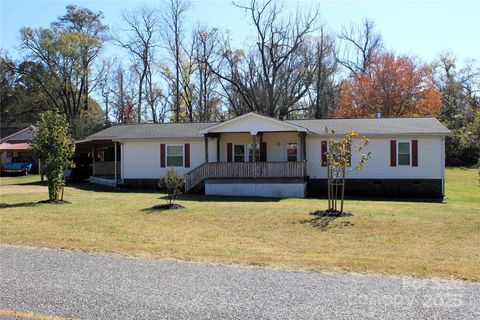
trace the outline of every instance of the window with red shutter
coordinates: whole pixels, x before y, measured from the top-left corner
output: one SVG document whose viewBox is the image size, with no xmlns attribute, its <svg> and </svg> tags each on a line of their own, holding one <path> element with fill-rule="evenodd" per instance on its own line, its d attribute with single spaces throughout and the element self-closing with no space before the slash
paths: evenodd
<svg viewBox="0 0 480 320">
<path fill-rule="evenodd" d="M 397 145 L 396 140 L 390 140 L 390 166 L 395 167 L 396 167 L 396 160 L 397 156 L 396 147 Z"/>
<path fill-rule="evenodd" d="M 190 145 L 191 144 L 187 143 L 184 145 L 185 153 L 185 165 L 184 163 L 185 168 L 190 168 Z"/>
<path fill-rule="evenodd" d="M 328 141 L 321 141 L 321 163 L 323 167 L 327 166 L 327 159 L 328 145 Z"/>
<path fill-rule="evenodd" d="M 412 166 L 414 167 L 418 167 L 418 140 L 412 140 Z"/>
<path fill-rule="evenodd" d="M 232 162 L 232 156 L 233 150 L 232 150 L 233 148 L 232 143 L 227 143 L 227 162 Z"/>
<path fill-rule="evenodd" d="M 267 160 L 267 144 L 266 142 L 262 142 L 260 148 L 260 161 L 262 162 L 266 162 Z"/>
</svg>

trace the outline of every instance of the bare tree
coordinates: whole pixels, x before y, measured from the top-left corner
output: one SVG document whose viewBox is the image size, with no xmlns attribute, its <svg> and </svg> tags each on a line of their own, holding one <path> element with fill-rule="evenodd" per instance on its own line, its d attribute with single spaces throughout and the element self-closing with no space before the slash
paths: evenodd
<svg viewBox="0 0 480 320">
<path fill-rule="evenodd" d="M 338 63 L 335 57 L 335 43 L 333 39 L 324 32 L 324 27 L 321 27 L 319 36 L 311 39 L 315 60 L 315 67 L 313 85 L 309 93 L 309 98 L 311 107 L 309 116 L 317 119 L 322 118 L 327 118 L 330 110 L 334 108 L 336 99 L 338 95 L 339 87 L 335 80 L 338 69 Z"/>
<path fill-rule="evenodd" d="M 165 11 L 163 18 L 167 30 L 163 34 L 166 45 L 172 56 L 175 65 L 174 88 L 174 104 L 173 109 L 175 116 L 175 122 L 180 122 L 180 64 L 182 45 L 184 34 L 183 23 L 184 25 L 184 16 L 190 5 L 190 0 L 169 0 L 168 6 Z"/>
<path fill-rule="evenodd" d="M 196 94 L 198 99 L 197 106 L 197 110 L 198 120 L 204 122 L 215 120 L 217 112 L 216 108 L 220 101 L 220 99 L 215 89 L 218 84 L 218 79 L 208 67 L 209 62 L 212 62 L 214 54 L 219 48 L 218 29 L 215 28 L 211 29 L 204 27 L 197 27 L 194 33 L 193 40 L 194 47 L 196 48 L 195 55 L 195 60 L 197 65 L 198 85 L 198 90 Z"/>
<path fill-rule="evenodd" d="M 137 91 L 135 88 L 136 79 L 138 75 L 130 69 L 125 69 L 122 65 L 118 65 L 111 80 L 112 82 L 112 91 L 113 98 L 110 103 L 115 122 L 122 124 L 131 123 L 135 121 L 135 106 L 138 100 Z"/>
<path fill-rule="evenodd" d="M 257 0 L 253 0 L 247 5 L 234 4 L 245 11 L 250 17 L 256 32 L 256 44 L 248 53 L 238 50 L 231 49 L 228 39 L 224 43 L 220 56 L 223 62 L 222 71 L 212 67 L 210 69 L 223 81 L 229 83 L 235 93 L 241 96 L 245 105 L 250 111 L 254 111 L 274 117 L 282 118 L 289 118 L 290 113 L 299 111 L 295 106 L 305 96 L 312 82 L 313 76 L 313 58 L 306 42 L 306 37 L 316 30 L 315 24 L 318 16 L 318 10 L 311 10 L 305 13 L 298 10 L 295 14 L 286 17 L 282 15 L 282 6 L 272 0 L 260 4 Z"/>
<path fill-rule="evenodd" d="M 373 56 L 383 50 L 383 44 L 381 35 L 375 31 L 374 20 L 364 19 L 361 26 L 359 27 L 352 24 L 348 27 L 344 27 L 340 34 L 339 38 L 343 43 L 342 57 L 337 57 L 338 62 L 342 65 L 353 75 L 361 74 L 365 73 L 371 61 Z"/>
<path fill-rule="evenodd" d="M 196 44 L 193 40 L 190 44 L 188 49 L 184 48 L 183 49 L 180 55 L 179 64 L 180 80 L 181 90 L 179 93 L 181 99 L 186 108 L 186 112 L 189 122 L 194 122 L 194 103 L 198 98 L 195 94 L 196 90 L 193 80 L 194 73 L 196 73 L 198 65 L 195 59 L 195 49 Z"/>
<path fill-rule="evenodd" d="M 160 19 L 157 15 L 154 9 L 147 7 L 142 7 L 131 13 L 123 13 L 122 17 L 128 28 L 121 30 L 129 35 L 125 40 L 117 36 L 115 40 L 118 45 L 128 50 L 131 54 L 135 69 L 138 74 L 138 87 L 137 94 L 138 98 L 137 107 L 137 120 L 139 124 L 142 120 L 141 116 L 143 113 L 142 107 L 143 93 L 149 90 L 149 86 L 145 86 L 147 76 L 150 76 L 151 81 L 155 56 L 154 52 L 155 48 L 159 46 L 159 36 L 158 32 L 160 28 Z M 151 109 L 153 122 L 157 122 L 156 114 L 151 99 L 148 101 Z"/>
<path fill-rule="evenodd" d="M 99 80 L 98 85 L 98 90 L 102 98 L 104 105 L 105 125 L 110 125 L 110 120 L 109 115 L 111 110 L 110 109 L 110 103 L 111 103 L 110 99 L 112 95 L 112 68 L 115 63 L 115 59 L 107 59 L 102 62 L 104 72 Z"/>
</svg>

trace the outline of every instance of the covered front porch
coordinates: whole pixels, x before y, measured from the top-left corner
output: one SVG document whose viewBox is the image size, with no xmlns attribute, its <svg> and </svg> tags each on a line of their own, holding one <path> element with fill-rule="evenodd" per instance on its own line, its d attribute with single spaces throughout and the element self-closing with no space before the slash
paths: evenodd
<svg viewBox="0 0 480 320">
<path fill-rule="evenodd" d="M 306 141 L 307 129 L 256 114 L 247 114 L 203 130 L 204 138 L 205 162 L 185 175 L 185 191 L 189 192 L 199 186 L 205 186 L 205 193 L 209 194 L 304 197 L 306 170 Z"/>
</svg>

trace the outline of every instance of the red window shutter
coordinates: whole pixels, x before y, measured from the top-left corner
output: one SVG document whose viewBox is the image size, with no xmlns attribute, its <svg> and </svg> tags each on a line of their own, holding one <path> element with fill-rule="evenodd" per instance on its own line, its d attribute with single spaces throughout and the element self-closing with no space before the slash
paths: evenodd
<svg viewBox="0 0 480 320">
<path fill-rule="evenodd" d="M 184 154 L 185 160 L 185 168 L 190 168 L 190 145 L 191 144 L 187 143 L 184 145 L 184 149 L 185 155 Z"/>
<path fill-rule="evenodd" d="M 412 140 L 412 166 L 414 167 L 418 167 L 418 140 Z"/>
<path fill-rule="evenodd" d="M 351 145 L 347 145 L 346 148 L 347 152 L 348 150 L 349 156 L 347 160 L 347 167 L 350 167 L 351 165 Z"/>
<path fill-rule="evenodd" d="M 321 141 L 321 163 L 323 167 L 327 166 L 327 159 L 328 145 L 328 141 Z"/>
<path fill-rule="evenodd" d="M 232 143 L 227 143 L 227 162 L 232 162 L 232 154 L 233 150 L 232 150 L 233 148 Z"/>
<path fill-rule="evenodd" d="M 260 161 L 262 162 L 266 162 L 267 160 L 267 144 L 266 142 L 262 142 L 260 146 Z"/>
<path fill-rule="evenodd" d="M 166 153 L 165 150 L 165 144 L 161 144 L 160 147 L 160 167 L 165 168 Z"/>
<path fill-rule="evenodd" d="M 396 167 L 397 163 L 396 158 L 397 160 L 397 152 L 396 147 L 397 145 L 396 140 L 390 140 L 390 166 L 392 167 Z"/>
</svg>

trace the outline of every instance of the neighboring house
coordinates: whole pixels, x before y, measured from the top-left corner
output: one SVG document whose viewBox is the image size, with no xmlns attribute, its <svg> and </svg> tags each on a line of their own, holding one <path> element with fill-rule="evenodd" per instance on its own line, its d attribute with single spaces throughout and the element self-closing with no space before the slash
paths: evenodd
<svg viewBox="0 0 480 320">
<path fill-rule="evenodd" d="M 5 137 L 0 140 L 0 155 L 1 163 L 6 163 L 11 161 L 15 157 L 26 156 L 34 158 L 32 153 L 29 149 L 29 144 L 32 139 L 31 128 L 27 127 Z"/>
<path fill-rule="evenodd" d="M 94 158 L 92 182 L 114 185 L 121 184 L 132 187 L 155 187 L 159 178 L 172 167 L 186 176 L 186 192 L 195 191 L 204 188 L 206 194 L 223 195 L 283 197 L 303 197 L 307 195 L 326 195 L 327 170 L 321 158 L 328 148 L 328 138 L 325 133 L 325 128 L 334 129 L 339 136 L 353 130 L 371 140 L 368 149 L 373 154 L 362 171 L 351 171 L 347 176 L 346 195 L 356 194 L 430 197 L 442 198 L 444 191 L 444 139 L 451 132 L 435 118 L 328 119 L 281 121 L 253 113 L 249 113 L 220 123 L 179 123 L 124 125 L 113 126 L 90 136 L 77 144 L 80 150 L 93 152 Z M 352 160 L 354 164 L 357 156 L 354 152 Z"/>
</svg>

